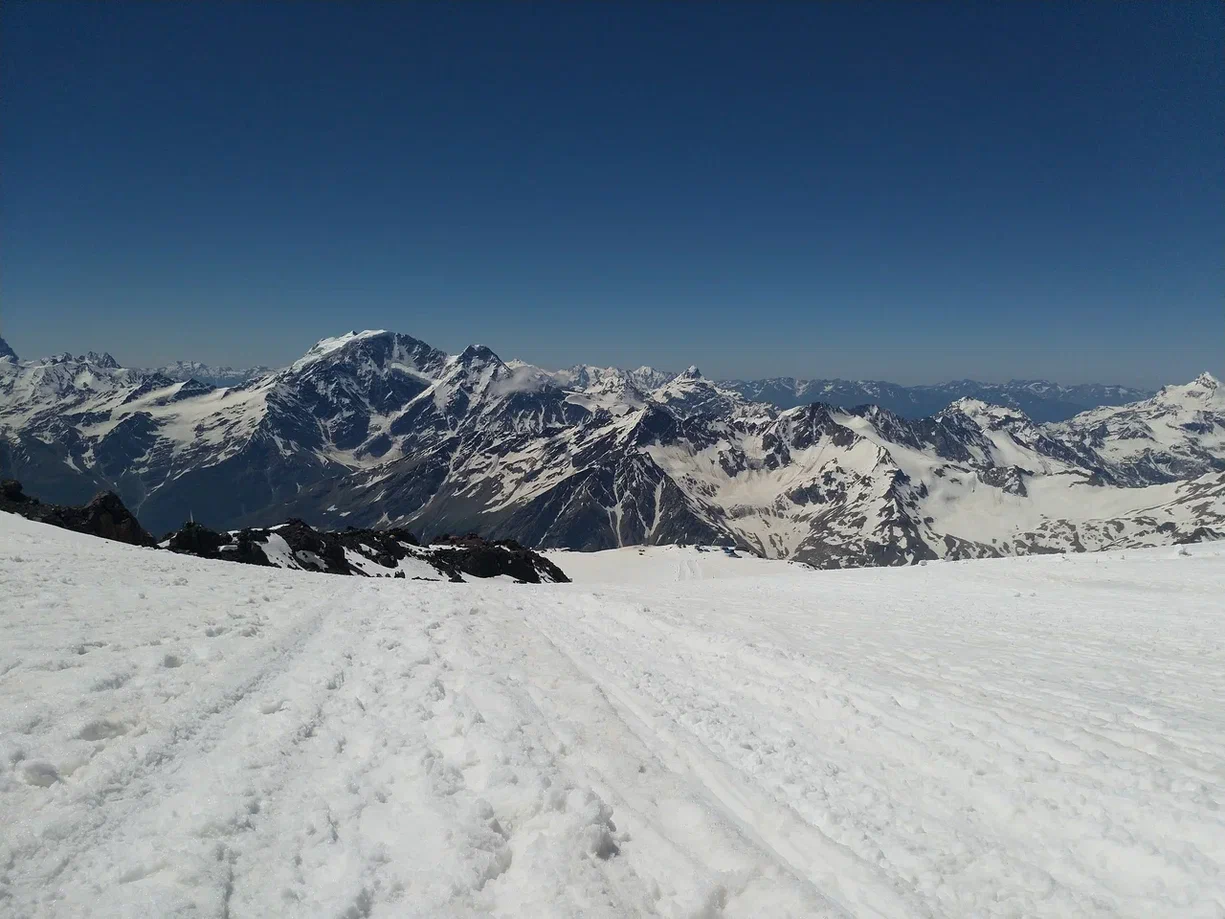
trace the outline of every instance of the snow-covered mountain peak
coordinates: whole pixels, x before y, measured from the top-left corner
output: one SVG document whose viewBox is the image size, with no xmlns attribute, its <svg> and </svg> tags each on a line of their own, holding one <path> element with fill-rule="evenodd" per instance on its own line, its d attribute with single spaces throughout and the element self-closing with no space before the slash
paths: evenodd
<svg viewBox="0 0 1225 919">
<path fill-rule="evenodd" d="M 989 403 L 979 399 L 971 397 L 963 397 L 951 402 L 944 411 L 940 413 L 942 415 L 948 413 L 959 412 L 971 416 L 985 412 L 991 407 Z"/>
<path fill-rule="evenodd" d="M 1004 425 L 1030 426 L 1032 422 L 1024 413 L 1017 408 L 985 402 L 980 399 L 966 397 L 953 401 L 937 418 L 946 418 L 952 415 L 960 414 L 985 427 L 995 428 Z"/>
<path fill-rule="evenodd" d="M 290 369 L 295 371 L 303 369 L 310 364 L 349 346 L 356 342 L 390 334 L 387 330 L 366 330 L 359 332 L 354 330 L 339 336 L 321 339 L 307 351 L 304 356 L 291 364 Z"/>
<path fill-rule="evenodd" d="M 695 365 L 691 365 L 678 375 L 678 378 L 689 380 L 695 380 L 702 379 L 702 374 L 699 368 Z"/>
<path fill-rule="evenodd" d="M 702 376 L 694 366 L 684 373 L 678 374 L 668 382 L 648 393 L 647 398 L 651 401 L 665 405 L 679 417 L 684 418 L 697 416 L 734 418 L 741 419 L 756 418 L 767 420 L 776 416 L 778 412 L 776 408 L 767 404 L 750 401 L 736 391 L 726 388 Z"/>
<path fill-rule="evenodd" d="M 632 370 L 627 370 L 615 367 L 603 367 L 587 364 L 579 364 L 559 371 L 547 372 L 560 387 L 577 392 L 588 392 L 594 390 L 608 391 L 627 384 L 644 393 L 658 388 L 676 377 L 675 373 L 660 370 L 644 365 Z"/>
<path fill-rule="evenodd" d="M 3 338 L 0 338 L 0 361 L 8 361 L 16 364 L 19 360 L 17 353 L 12 348 Z"/>
<path fill-rule="evenodd" d="M 1201 389 L 1214 396 L 1219 395 L 1221 388 L 1220 382 L 1210 372 L 1203 372 L 1193 380 L 1189 386 Z"/>
<path fill-rule="evenodd" d="M 1187 384 L 1164 386 L 1151 402 L 1167 405 L 1175 405 L 1189 410 L 1225 411 L 1225 393 L 1219 381 L 1208 372 L 1204 372 Z"/>
<path fill-rule="evenodd" d="M 279 376 L 291 378 L 304 372 L 314 380 L 337 373 L 357 376 L 367 380 L 386 377 L 390 373 L 397 372 L 428 381 L 438 380 L 448 360 L 453 360 L 448 355 L 409 335 L 381 330 L 368 330 L 321 341 Z"/>
</svg>

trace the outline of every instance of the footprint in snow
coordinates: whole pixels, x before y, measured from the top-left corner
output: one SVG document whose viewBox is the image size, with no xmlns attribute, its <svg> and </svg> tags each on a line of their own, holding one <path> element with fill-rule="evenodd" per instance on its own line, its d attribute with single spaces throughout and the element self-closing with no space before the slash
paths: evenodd
<svg viewBox="0 0 1225 919">
<path fill-rule="evenodd" d="M 128 733 L 129 727 L 121 722 L 104 719 L 98 719 L 87 724 L 76 735 L 78 739 L 93 742 L 112 739 Z"/>
<path fill-rule="evenodd" d="M 131 673 L 116 673 L 111 676 L 101 679 L 93 683 L 90 687 L 90 692 L 100 692 L 118 689 L 125 685 L 131 678 Z"/>
<path fill-rule="evenodd" d="M 19 770 L 20 777 L 28 785 L 39 787 L 49 787 L 59 781 L 60 777 L 57 768 L 49 763 L 41 761 L 25 763 Z"/>
</svg>

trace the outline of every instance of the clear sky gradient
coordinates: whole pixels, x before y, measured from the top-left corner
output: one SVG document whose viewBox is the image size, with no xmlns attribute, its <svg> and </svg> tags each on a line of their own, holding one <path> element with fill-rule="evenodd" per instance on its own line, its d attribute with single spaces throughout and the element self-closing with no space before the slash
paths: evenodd
<svg viewBox="0 0 1225 919">
<path fill-rule="evenodd" d="M 1154 385 L 1225 370 L 1225 11 L 1221 2 L 1152 4 L 716 4 L 48 3 L 6 0 L 0 12 L 0 333 L 24 356 L 105 348 L 131 366 L 185 358 L 232 364 L 288 362 L 321 337 L 368 326 L 402 330 L 451 351 L 475 341 L 547 367 L 583 362 L 679 368 L 695 362 L 710 376 L 836 376 L 916 382 L 1023 377 Z"/>
</svg>

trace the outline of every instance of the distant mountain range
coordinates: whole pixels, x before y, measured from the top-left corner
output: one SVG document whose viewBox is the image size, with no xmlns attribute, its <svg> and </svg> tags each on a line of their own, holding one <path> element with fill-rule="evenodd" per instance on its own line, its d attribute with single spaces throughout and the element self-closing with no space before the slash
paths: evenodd
<svg viewBox="0 0 1225 919">
<path fill-rule="evenodd" d="M 1041 380 L 1016 380 L 1000 384 L 963 380 L 931 385 L 907 387 L 881 381 L 805 380 L 785 377 L 747 381 L 735 380 L 723 381 L 721 385 L 755 401 L 767 402 L 785 409 L 817 401 L 848 408 L 872 403 L 911 420 L 936 414 L 953 401 L 966 398 L 1016 408 L 1037 422 L 1062 421 L 1091 408 L 1126 404 L 1151 397 L 1155 392 L 1114 385 L 1092 384 L 1065 386 Z"/>
<path fill-rule="evenodd" d="M 966 398 L 1017 408 L 1036 422 L 1061 421 L 1098 406 L 1119 405 L 1150 398 L 1155 391 L 1108 384 L 1063 385 L 1044 380 L 1014 380 L 1003 384 L 966 380 L 908 387 L 885 381 L 856 381 L 837 379 L 798 379 L 790 376 L 745 380 L 715 380 L 717 387 L 738 393 L 749 401 L 762 402 L 786 409 L 817 402 L 845 408 L 874 404 L 911 420 L 933 415 L 955 400 Z M 643 366 L 633 370 L 582 364 L 558 371 L 548 371 L 514 359 L 506 364 L 513 370 L 538 374 L 563 388 L 581 391 L 620 386 L 623 380 L 642 392 L 651 392 L 682 374 Z M 274 372 L 272 367 L 261 365 L 243 368 L 210 365 L 190 359 L 143 370 L 179 382 L 192 380 L 214 387 L 236 386 Z M 109 354 L 90 353 L 75 359 L 119 367 Z M 0 359 L 17 360 L 17 354 L 0 338 Z M 55 358 L 68 359 L 73 356 L 65 352 Z M 683 373 L 694 373 L 693 366 Z"/>
<path fill-rule="evenodd" d="M 407 526 L 427 538 L 449 532 L 515 539 L 527 546 L 590 549 L 639 544 L 722 544 L 828 567 L 1157 544 L 1225 536 L 1225 393 L 1210 375 L 1119 406 L 1111 401 L 1145 394 L 1114 387 L 1064 387 L 1038 382 L 902 388 L 890 384 L 786 381 L 714 382 L 692 367 L 679 374 L 582 366 L 554 372 L 501 358 L 482 345 L 451 356 L 405 334 L 368 330 L 325 339 L 288 367 L 222 387 L 184 371 L 124 369 L 108 355 L 60 355 L 39 361 L 0 360 L 0 475 L 16 477 L 50 501 L 79 504 L 100 488 L 114 489 L 153 532 L 164 532 L 193 519 L 224 530 L 296 517 L 326 528 Z M 1021 406 L 1034 398 L 1059 421 L 1035 421 Z M 1001 405 L 961 394 L 977 386 Z M 1059 415 L 1082 402 L 1098 403 L 1071 418 Z M 783 409 L 787 398 L 825 400 Z M 865 396 L 908 410 L 863 404 Z M 917 418 L 944 394 L 955 398 Z"/>
<path fill-rule="evenodd" d="M 196 361 L 176 361 L 163 367 L 149 368 L 138 371 L 150 375 L 160 375 L 173 381 L 184 382 L 192 380 L 214 387 L 234 386 L 273 372 L 271 367 L 257 366 L 246 368 L 235 368 L 227 366 L 213 366 Z M 118 369 L 120 365 L 116 359 L 108 353 L 99 353 L 91 351 L 84 355 L 73 356 L 70 352 L 63 352 L 43 360 L 47 361 L 88 363 L 108 369 Z M 4 339 L 0 338 L 0 359 L 19 363 L 18 355 Z"/>
<path fill-rule="evenodd" d="M 1067 386 L 1043 380 L 1016 380 L 1005 383 L 989 383 L 967 380 L 908 387 L 884 381 L 853 381 L 837 379 L 799 379 L 790 377 L 714 381 L 718 388 L 735 392 L 750 401 L 768 403 L 784 410 L 818 402 L 842 408 L 876 405 L 910 420 L 931 416 L 956 400 L 966 398 L 1016 408 L 1038 422 L 1063 421 L 1091 408 L 1139 401 L 1154 396 L 1154 391 L 1116 385 L 1090 384 Z M 558 372 L 531 368 L 564 388 L 582 390 L 622 386 L 623 381 L 647 393 L 682 375 L 645 366 L 634 370 L 578 365 Z M 513 360 L 510 364 L 522 368 L 531 366 Z M 692 366 L 683 374 L 691 375 L 698 370 Z"/>
<path fill-rule="evenodd" d="M 147 371 L 162 375 L 172 380 L 184 382 L 194 380 L 215 387 L 225 387 L 238 385 L 270 373 L 272 368 L 264 366 L 258 366 L 247 368 L 235 368 L 227 366 L 212 366 L 195 361 L 177 361 L 170 364 Z"/>
</svg>

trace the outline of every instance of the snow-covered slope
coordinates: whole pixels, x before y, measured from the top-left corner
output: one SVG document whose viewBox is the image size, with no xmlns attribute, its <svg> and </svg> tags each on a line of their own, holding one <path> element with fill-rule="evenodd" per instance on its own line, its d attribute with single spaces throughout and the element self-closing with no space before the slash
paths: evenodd
<svg viewBox="0 0 1225 919">
<path fill-rule="evenodd" d="M 1202 474 L 1207 471 L 1225 469 L 1225 387 L 1206 372 L 1187 385 L 1165 387 L 1151 399 L 1123 406 L 1099 408 L 1079 415 L 1052 429 L 1056 435 L 1095 453 L 1119 479 L 1136 483 L 1160 482 Z"/>
<path fill-rule="evenodd" d="M 819 403 L 782 411 L 705 378 L 695 366 L 679 374 L 580 367 L 556 374 L 502 359 L 480 344 L 451 356 L 407 335 L 370 329 L 322 340 L 286 369 L 223 389 L 118 367 L 107 355 L 62 356 L 37 362 L 0 361 L 0 475 L 20 478 L 30 492 L 56 503 L 82 504 L 98 489 L 114 489 L 150 531 L 160 535 L 193 517 L 219 530 L 266 525 L 296 516 L 323 528 L 403 526 L 426 537 L 474 532 L 535 547 L 597 550 L 629 545 L 727 544 L 762 555 L 831 567 L 1179 542 L 1225 534 L 1225 416 L 1216 382 L 1207 376 L 1134 405 L 1096 410 L 1061 424 L 1036 423 L 1017 408 L 964 397 L 917 421 L 878 407 L 841 408 Z"/>
<path fill-rule="evenodd" d="M 662 546 L 642 546 L 591 552 L 556 550 L 545 553 L 546 557 L 561 568 L 573 582 L 584 585 L 607 583 L 640 585 L 663 584 L 695 580 L 784 577 L 794 575 L 797 571 L 814 570 L 801 563 L 774 559 L 765 559 L 727 547 L 666 545 Z"/>
<path fill-rule="evenodd" d="M 0 888 L 0 913 L 16 916 L 324 916 L 1005 917 L 1217 916 L 1225 906 L 1225 608 L 1225 549 L 1219 544 L 1118 553 L 933 564 L 912 569 L 812 572 L 793 565 L 777 576 L 642 584 L 631 568 L 650 559 L 624 549 L 607 558 L 625 570 L 622 584 L 530 586 L 336 578 L 228 564 L 127 547 L 0 514 Z"/>
</svg>

